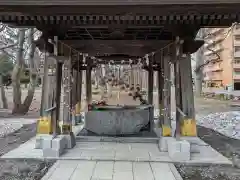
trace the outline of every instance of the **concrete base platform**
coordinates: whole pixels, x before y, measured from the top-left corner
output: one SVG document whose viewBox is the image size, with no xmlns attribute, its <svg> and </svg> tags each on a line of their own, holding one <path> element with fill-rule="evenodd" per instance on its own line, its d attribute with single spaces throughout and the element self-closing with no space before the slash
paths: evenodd
<svg viewBox="0 0 240 180">
<path fill-rule="evenodd" d="M 96 161 L 68 160 L 58 160 L 48 172 L 41 180 L 64 180 L 68 179 L 75 180 L 131 180 L 158 180 L 162 179 L 167 180 L 182 180 L 182 179 L 178 172 L 173 164 L 166 163 L 148 162 L 132 162 L 124 161 L 120 162 L 112 161 Z"/>
<path fill-rule="evenodd" d="M 233 163 L 204 142 L 198 138 L 192 138 L 182 138 L 191 143 L 191 148 L 196 150 L 191 152 L 190 160 L 185 161 L 173 159 L 170 158 L 168 152 L 161 152 L 159 149 L 158 142 L 143 142 L 139 143 L 129 142 L 100 142 L 78 141 L 73 149 L 66 149 L 63 155 L 59 157 L 43 157 L 42 150 L 35 149 L 35 140 L 34 138 L 17 148 L 1 157 L 3 159 L 17 158 L 15 159 L 22 158 L 51 159 L 74 160 L 82 160 L 105 161 L 121 161 L 144 162 L 158 162 L 181 163 L 192 164 L 196 165 L 211 164 L 231 164 Z"/>
</svg>

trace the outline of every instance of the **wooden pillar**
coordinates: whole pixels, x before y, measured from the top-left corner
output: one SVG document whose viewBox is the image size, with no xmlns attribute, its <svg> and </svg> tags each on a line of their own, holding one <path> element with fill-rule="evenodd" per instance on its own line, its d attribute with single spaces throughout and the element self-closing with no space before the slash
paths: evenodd
<svg viewBox="0 0 240 180">
<path fill-rule="evenodd" d="M 69 59 L 64 61 L 63 74 L 63 86 L 64 94 L 63 101 L 64 99 L 63 110 L 63 117 L 62 134 L 64 134 L 66 136 L 67 140 L 67 148 L 72 148 L 76 145 L 75 136 L 72 131 L 72 121 L 73 115 L 72 113 L 75 107 L 73 105 L 73 100 L 72 102 L 73 96 L 72 98 L 73 93 L 73 89 L 72 74 L 73 76 L 72 70 L 73 72 L 72 65 L 72 52 L 70 48 L 69 51 Z"/>
<path fill-rule="evenodd" d="M 143 82 L 142 84 L 143 81 L 144 73 L 142 69 L 140 67 L 139 69 L 139 86 L 142 91 L 143 87 Z"/>
<path fill-rule="evenodd" d="M 182 101 L 182 110 L 185 115 L 183 119 L 181 120 L 183 121 L 181 124 L 181 135 L 186 136 L 197 136 L 196 122 L 195 119 L 194 100 L 194 96 L 192 84 L 192 78 L 191 63 L 191 59 L 190 54 L 187 54 L 183 56 L 180 62 L 181 83 Z"/>
<path fill-rule="evenodd" d="M 61 95 L 61 88 L 62 76 L 62 72 L 63 62 L 59 61 L 58 60 L 56 67 L 56 76 L 55 76 L 56 78 L 55 91 L 56 89 L 55 94 L 55 106 L 56 108 L 54 112 L 53 110 L 53 134 L 55 134 L 56 135 L 61 133 L 60 126 L 59 128 L 60 112 Z"/>
<path fill-rule="evenodd" d="M 77 91 L 76 95 L 77 97 L 76 112 L 76 120 L 79 122 L 81 122 L 81 109 L 82 93 L 82 70 L 79 68 L 78 67 L 77 74 Z M 81 61 L 82 63 L 82 56 L 77 60 L 79 61 L 78 66 L 81 66 L 82 65 Z"/>
<path fill-rule="evenodd" d="M 91 104 L 92 100 L 92 84 L 91 80 L 92 82 L 91 76 L 91 72 L 92 68 L 90 63 L 87 64 L 86 75 L 86 105 L 89 106 L 87 105 Z"/>
<path fill-rule="evenodd" d="M 134 74 L 133 65 L 130 65 L 130 89 L 134 88 Z"/>
<path fill-rule="evenodd" d="M 188 86 L 187 82 L 188 78 L 187 80 L 188 73 L 187 75 L 188 71 L 186 65 L 186 56 L 184 57 L 180 57 L 179 60 L 180 75 L 181 79 L 181 93 L 182 93 L 181 95 L 182 109 L 181 109 L 184 114 L 188 115 L 188 100 L 187 102 L 188 96 L 188 91 L 187 93 Z"/>
<path fill-rule="evenodd" d="M 76 115 L 76 106 L 78 102 L 77 91 L 78 76 L 77 72 L 78 74 L 77 70 L 74 69 L 73 68 L 71 73 L 72 75 L 72 88 L 71 92 L 72 90 L 71 99 L 72 100 L 71 107 L 73 108 L 72 111 L 72 125 L 76 125 L 77 124 Z"/>
<path fill-rule="evenodd" d="M 192 74 L 191 57 L 190 53 L 189 55 L 188 53 L 186 56 L 186 67 L 187 73 L 185 74 L 187 74 L 186 78 L 187 84 L 187 90 L 188 94 L 187 98 L 188 104 L 188 116 L 194 120 L 195 120 L 195 112 L 194 99 L 193 84 L 192 79 L 193 81 Z"/>
<path fill-rule="evenodd" d="M 163 70 L 163 59 L 161 56 L 160 62 L 158 66 L 159 66 L 159 68 L 157 72 L 158 79 L 157 77 L 158 83 L 157 81 L 158 87 L 158 100 L 159 116 L 159 126 L 162 126 L 163 122 L 163 117 L 164 119 L 163 112 L 163 107 L 164 109 L 163 100 L 163 91 L 164 85 Z"/>
<path fill-rule="evenodd" d="M 137 79 L 137 71 L 136 66 L 135 64 L 133 70 L 134 74 L 133 72 L 134 76 L 134 91 L 136 91 Z"/>
<path fill-rule="evenodd" d="M 171 128 L 171 85 L 170 68 L 170 56 L 168 55 L 163 57 L 162 65 L 163 69 L 163 96 L 162 100 L 163 108 L 163 118 L 162 131 L 162 135 L 165 136 L 170 136 L 172 135 Z"/>
<path fill-rule="evenodd" d="M 148 73 L 148 104 L 152 104 L 151 105 L 153 104 L 153 85 L 154 79 L 152 78 L 154 78 L 153 74 L 154 76 L 153 71 L 154 73 L 153 68 L 153 59 L 154 57 L 152 56 L 150 57 L 149 58 Z"/>
<path fill-rule="evenodd" d="M 40 134 L 52 134 L 53 132 L 53 116 L 52 112 L 54 104 L 54 99 L 53 94 L 55 87 L 54 88 L 55 84 L 56 81 L 54 71 L 54 59 L 51 59 L 47 57 L 45 57 L 44 68 L 44 74 L 42 90 L 41 104 L 40 117 L 39 122 L 37 128 L 37 133 Z"/>
<path fill-rule="evenodd" d="M 45 54 L 44 67 L 44 72 L 42 84 L 42 89 L 41 104 L 40 114 L 41 120 L 45 115 L 45 109 L 49 108 L 48 107 L 48 103 L 47 105 L 48 99 L 48 91 L 49 87 L 48 89 L 49 83 L 48 72 L 50 61 L 49 62 L 47 58 Z"/>
<path fill-rule="evenodd" d="M 64 100 L 63 107 L 63 126 L 67 127 L 63 130 L 67 131 L 65 132 L 62 133 L 69 133 L 68 131 L 71 131 L 72 125 L 72 108 L 71 99 L 72 87 L 71 70 L 71 58 L 69 59 L 64 61 L 63 72 L 63 89 L 64 93 L 63 102 Z"/>
<path fill-rule="evenodd" d="M 176 44 L 176 48 L 175 61 L 174 65 L 175 83 L 175 90 L 176 108 L 176 130 L 175 135 L 177 139 L 180 137 L 181 131 L 181 114 L 179 110 L 180 109 L 182 109 L 182 99 L 181 82 L 180 64 L 181 57 L 182 53 L 181 55 L 181 45 L 182 47 L 181 40 L 178 38 L 177 37 Z"/>
</svg>

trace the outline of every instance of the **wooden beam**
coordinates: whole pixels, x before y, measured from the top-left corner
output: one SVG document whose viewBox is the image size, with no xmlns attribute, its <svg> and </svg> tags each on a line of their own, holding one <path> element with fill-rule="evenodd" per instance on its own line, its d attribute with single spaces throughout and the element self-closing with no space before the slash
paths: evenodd
<svg viewBox="0 0 240 180">
<path fill-rule="evenodd" d="M 103 46 L 116 46 L 121 47 L 125 46 L 130 47 L 135 47 L 139 48 L 148 46 L 149 47 L 156 47 L 158 48 L 166 45 L 172 41 L 170 40 L 62 40 L 62 42 L 70 46 L 72 46 L 76 48 L 84 48 L 88 46 L 94 47 Z"/>
</svg>

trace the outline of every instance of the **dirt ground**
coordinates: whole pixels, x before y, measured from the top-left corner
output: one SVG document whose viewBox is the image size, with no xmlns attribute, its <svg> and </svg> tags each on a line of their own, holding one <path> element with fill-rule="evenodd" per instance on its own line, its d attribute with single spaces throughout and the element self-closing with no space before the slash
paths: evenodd
<svg viewBox="0 0 240 180">
<path fill-rule="evenodd" d="M 212 130 L 202 127 L 198 127 L 198 133 L 201 138 L 208 143 L 214 148 L 229 158 L 234 160 L 237 167 L 225 166 L 213 166 L 195 167 L 191 166 L 191 167 L 178 164 L 176 166 L 182 176 L 184 180 L 240 180 L 240 164 L 238 158 L 240 155 L 240 141 L 231 139 Z M 51 167 L 54 161 L 26 160 L 13 159 L 15 160 L 0 160 L 0 180 L 40 180 L 42 176 L 46 173 L 49 167 Z M 35 135 L 36 124 L 29 125 L 25 125 L 18 131 L 0 139 L 0 156 L 19 146 L 21 144 L 25 142 Z M 216 112 L 220 112 L 236 110 L 240 110 L 240 107 L 231 107 L 231 102 L 222 101 L 211 99 L 197 98 L 195 99 L 196 109 L 196 114 L 206 115 L 210 113 Z M 132 97 L 131 97 L 124 93 L 126 95 L 120 95 L 120 100 L 115 93 L 109 102 L 111 104 L 137 104 L 140 102 L 133 101 Z M 39 92 L 37 92 L 29 114 L 25 117 L 37 118 L 39 115 L 39 109 L 40 99 Z M 4 114 L 0 112 L 0 118 L 6 118 L 10 117 L 8 112 Z M 157 97 L 155 94 L 154 99 L 155 108 L 157 106 Z M 92 99 L 99 99 L 99 95 L 94 95 Z M 83 105 L 84 108 L 84 102 Z"/>
</svg>

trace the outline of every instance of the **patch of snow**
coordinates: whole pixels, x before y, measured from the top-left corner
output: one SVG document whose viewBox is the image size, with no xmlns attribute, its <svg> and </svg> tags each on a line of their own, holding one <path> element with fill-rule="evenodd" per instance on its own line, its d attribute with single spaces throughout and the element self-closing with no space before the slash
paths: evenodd
<svg viewBox="0 0 240 180">
<path fill-rule="evenodd" d="M 21 128 L 22 128 L 23 124 L 19 123 L 10 123 L 2 122 L 4 123 L 0 123 L 0 138 L 5 136 L 16 131 Z"/>
<path fill-rule="evenodd" d="M 20 118 L 3 118 L 5 119 L 0 119 L 0 138 L 12 133 L 20 129 L 23 125 L 27 124 L 31 124 L 36 122 L 38 120 L 36 119 Z"/>
<path fill-rule="evenodd" d="M 240 111 L 232 111 L 228 112 L 222 112 L 212 113 L 210 114 L 205 116 L 197 114 L 196 116 L 197 124 L 204 127 L 211 129 L 220 133 L 226 136 L 235 139 L 239 139 L 240 141 Z M 172 126 L 174 129 L 175 125 L 175 112 L 172 112 Z M 154 118 L 157 119 L 158 117 L 159 110 L 157 109 L 155 109 L 154 114 Z"/>
<path fill-rule="evenodd" d="M 212 129 L 226 136 L 236 139 L 240 139 L 240 112 L 238 111 L 231 111 L 229 112 L 224 112 L 212 113 L 206 116 L 200 117 L 201 118 L 197 118 L 197 121 L 198 125 L 204 126 L 204 127 Z"/>
</svg>

